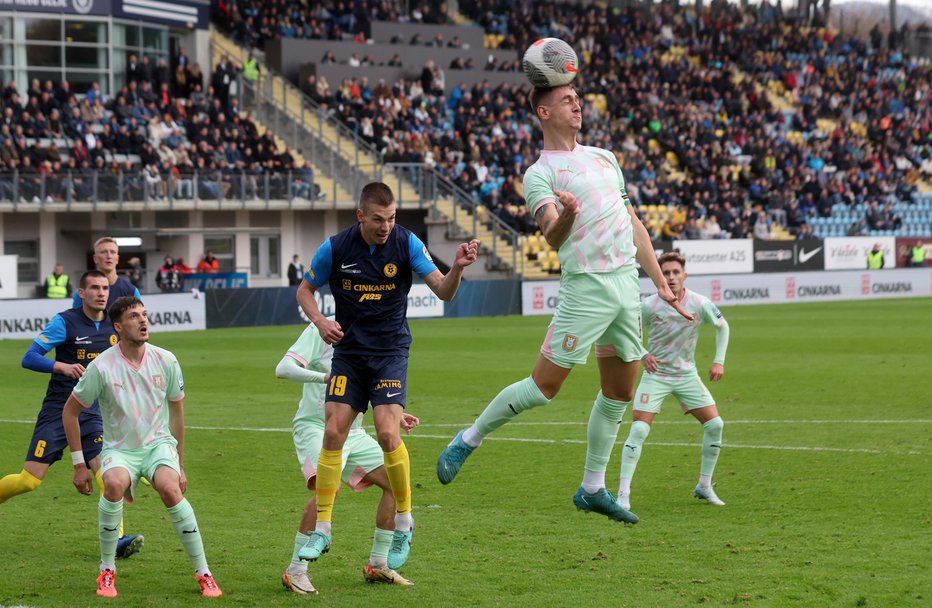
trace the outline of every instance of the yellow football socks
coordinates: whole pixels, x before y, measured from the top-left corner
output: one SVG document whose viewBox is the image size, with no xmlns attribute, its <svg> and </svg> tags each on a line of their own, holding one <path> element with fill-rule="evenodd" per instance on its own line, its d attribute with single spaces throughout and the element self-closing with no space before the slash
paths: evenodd
<svg viewBox="0 0 932 608">
<path fill-rule="evenodd" d="M 409 456 L 405 445 L 403 441 L 398 448 L 390 452 L 384 452 L 385 466 L 396 504 L 396 512 L 400 514 L 409 513 L 411 509 L 410 464 Z"/>
<path fill-rule="evenodd" d="M 20 473 L 7 475 L 0 479 L 0 503 L 4 502 L 9 499 L 17 495 L 33 491 L 38 488 L 42 481 L 23 469 Z"/>
<path fill-rule="evenodd" d="M 322 449 L 319 455 L 316 478 L 317 516 L 318 521 L 331 522 L 332 512 L 336 494 L 340 483 L 342 468 L 342 450 L 330 450 Z"/>
</svg>

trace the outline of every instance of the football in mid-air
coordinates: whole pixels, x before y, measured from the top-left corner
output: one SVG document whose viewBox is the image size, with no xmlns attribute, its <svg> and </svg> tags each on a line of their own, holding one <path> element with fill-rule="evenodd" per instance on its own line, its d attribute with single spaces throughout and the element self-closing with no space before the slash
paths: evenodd
<svg viewBox="0 0 932 608">
<path fill-rule="evenodd" d="M 523 57 L 523 69 L 530 83 L 535 87 L 555 87 L 568 84 L 574 80 L 578 71 L 578 58 L 572 47 L 561 39 L 553 38 L 544 38 L 535 42 L 528 48 Z"/>
</svg>

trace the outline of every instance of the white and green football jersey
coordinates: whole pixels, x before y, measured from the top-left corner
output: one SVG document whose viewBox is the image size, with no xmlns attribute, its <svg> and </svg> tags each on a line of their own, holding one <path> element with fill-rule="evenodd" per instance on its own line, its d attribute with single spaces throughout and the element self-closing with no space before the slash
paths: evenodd
<svg viewBox="0 0 932 608">
<path fill-rule="evenodd" d="M 330 373 L 333 354 L 333 349 L 331 345 L 325 343 L 314 325 L 309 324 L 296 341 L 287 351 L 286 356 L 292 357 L 305 368 L 326 374 Z M 302 396 L 293 423 L 299 423 L 306 422 L 324 429 L 325 421 L 326 386 L 324 383 L 306 382 L 303 386 Z M 362 424 L 363 414 L 359 412 L 351 427 L 350 433 L 365 433 Z"/>
<path fill-rule="evenodd" d="M 104 449 L 137 449 L 175 440 L 170 431 L 168 401 L 181 401 L 185 397 L 183 376 L 177 358 L 169 351 L 147 343 L 142 360 L 137 367 L 125 358 L 119 346 L 107 349 L 91 362 L 72 392 L 86 409 L 98 400 L 104 428 Z"/>
<path fill-rule="evenodd" d="M 571 274 L 612 272 L 622 267 L 635 264 L 636 248 L 633 241 L 633 229 L 630 216 L 626 206 L 630 204 L 625 190 L 624 179 L 614 154 L 604 149 L 578 145 L 571 151 L 543 150 L 538 160 L 526 171 L 523 184 L 525 200 L 533 216 L 544 204 L 553 203 L 562 210 L 553 190 L 570 192 L 579 200 L 580 210 L 569 236 L 559 249 L 558 256 L 563 272 Z"/>
<path fill-rule="evenodd" d="M 719 328 L 725 321 L 721 312 L 708 298 L 692 291 L 686 290 L 686 295 L 680 305 L 695 318 L 691 322 L 677 312 L 675 308 L 655 294 L 644 299 L 642 303 L 642 318 L 648 329 L 648 351 L 658 359 L 658 371 L 653 375 L 658 378 L 688 375 L 696 372 L 694 357 L 701 324 L 707 323 Z"/>
</svg>

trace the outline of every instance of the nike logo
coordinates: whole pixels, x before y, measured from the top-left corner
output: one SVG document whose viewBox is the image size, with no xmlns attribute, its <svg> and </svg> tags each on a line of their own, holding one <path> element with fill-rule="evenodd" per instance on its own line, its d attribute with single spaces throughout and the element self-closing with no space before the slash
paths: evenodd
<svg viewBox="0 0 932 608">
<path fill-rule="evenodd" d="M 196 528 L 192 530 L 182 530 L 182 534 L 194 534 L 198 532 L 197 528 Z"/>
<path fill-rule="evenodd" d="M 393 393 L 386 393 L 386 397 L 390 397 L 389 398 L 397 396 L 401 394 L 400 390 L 399 392 Z"/>
<path fill-rule="evenodd" d="M 103 530 L 106 531 L 110 532 L 117 531 L 118 527 L 109 528 L 105 527 L 102 527 Z"/>
<path fill-rule="evenodd" d="M 624 448 L 625 447 L 628 448 L 633 451 L 636 451 L 636 446 L 633 446 L 625 444 Z"/>
<path fill-rule="evenodd" d="M 822 247 L 818 247 L 813 250 L 808 252 L 803 248 L 800 249 L 798 258 L 800 264 L 805 263 L 814 256 L 820 251 L 822 250 Z"/>
<path fill-rule="evenodd" d="M 76 342 L 87 340 L 90 336 L 76 336 L 75 339 Z"/>
<path fill-rule="evenodd" d="M 511 403 L 509 403 L 508 406 L 514 413 L 516 415 L 518 415 L 518 413 L 515 409 Z"/>
<path fill-rule="evenodd" d="M 358 265 L 358 263 L 347 264 L 343 263 L 342 265 L 341 263 L 341 269 L 345 270 L 346 269 L 351 268 Z"/>
<path fill-rule="evenodd" d="M 710 444 L 710 447 L 715 448 L 721 448 L 721 444 Z"/>
</svg>

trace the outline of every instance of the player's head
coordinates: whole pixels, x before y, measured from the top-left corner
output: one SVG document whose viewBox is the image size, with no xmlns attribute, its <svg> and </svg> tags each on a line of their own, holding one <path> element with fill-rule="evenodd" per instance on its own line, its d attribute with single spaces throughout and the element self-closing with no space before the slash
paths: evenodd
<svg viewBox="0 0 932 608">
<path fill-rule="evenodd" d="M 568 130 L 575 133 L 582 127 L 581 101 L 575 89 L 570 85 L 563 85 L 558 87 L 546 88 L 534 87 L 530 95 L 530 102 L 532 110 L 539 120 L 543 130 Z"/>
<path fill-rule="evenodd" d="M 114 328 L 120 335 L 121 340 L 131 344 L 139 344 L 147 342 L 149 338 L 148 329 L 148 319 L 147 312 L 143 303 L 140 299 L 134 296 L 123 296 L 114 301 L 110 308 L 110 315 Z"/>
<path fill-rule="evenodd" d="M 688 275 L 685 271 L 685 257 L 677 251 L 671 251 L 663 254 L 657 259 L 662 273 L 668 285 L 677 297 L 680 295 L 683 284 Z"/>
<path fill-rule="evenodd" d="M 99 313 L 106 310 L 110 286 L 108 278 L 105 274 L 97 270 L 88 270 L 80 278 L 78 293 L 82 300 L 85 310 L 94 313 Z"/>
<path fill-rule="evenodd" d="M 357 211 L 357 218 L 360 224 L 360 231 L 365 241 L 371 245 L 381 245 L 385 243 L 395 224 L 396 212 L 396 203 L 391 189 L 382 182 L 372 182 L 365 186 L 360 195 L 359 207 Z"/>
<path fill-rule="evenodd" d="M 119 261 L 118 246 L 114 238 L 107 236 L 97 240 L 94 245 L 94 249 L 93 260 L 97 270 L 109 275 L 114 272 Z"/>
</svg>

